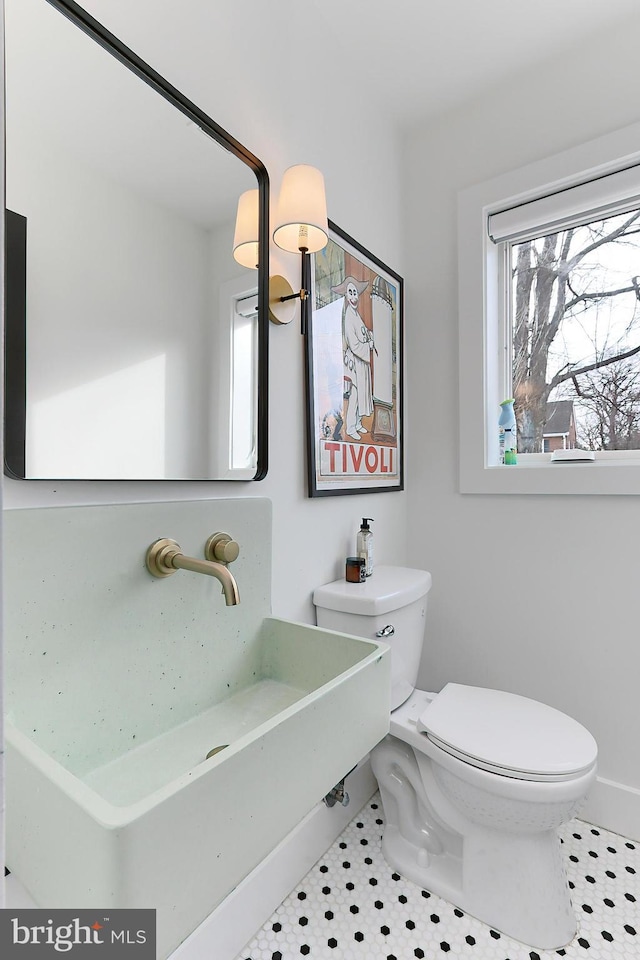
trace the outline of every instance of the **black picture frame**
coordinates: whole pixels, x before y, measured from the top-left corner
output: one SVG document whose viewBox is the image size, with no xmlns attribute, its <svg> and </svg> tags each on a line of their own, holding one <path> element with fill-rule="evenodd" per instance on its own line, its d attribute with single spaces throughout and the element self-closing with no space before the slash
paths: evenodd
<svg viewBox="0 0 640 960">
<path fill-rule="evenodd" d="M 402 277 L 335 224 L 329 220 L 329 241 L 325 248 L 311 257 L 311 298 L 306 335 L 306 383 L 308 495 L 314 497 L 401 491 L 404 487 L 403 423 L 403 333 L 404 287 Z"/>
</svg>

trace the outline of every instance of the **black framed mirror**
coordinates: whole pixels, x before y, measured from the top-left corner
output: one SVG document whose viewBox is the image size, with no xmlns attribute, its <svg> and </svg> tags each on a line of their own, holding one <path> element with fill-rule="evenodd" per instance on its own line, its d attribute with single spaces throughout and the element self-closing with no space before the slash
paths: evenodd
<svg viewBox="0 0 640 960">
<path fill-rule="evenodd" d="M 5 0 L 6 131 L 6 212 L 5 473 L 15 478 L 59 480 L 262 479 L 267 472 L 268 308 L 268 175 L 256 157 L 72 0 Z M 258 190 L 260 264 L 257 270 L 240 266 L 232 256 L 238 197 L 247 190 Z"/>
</svg>

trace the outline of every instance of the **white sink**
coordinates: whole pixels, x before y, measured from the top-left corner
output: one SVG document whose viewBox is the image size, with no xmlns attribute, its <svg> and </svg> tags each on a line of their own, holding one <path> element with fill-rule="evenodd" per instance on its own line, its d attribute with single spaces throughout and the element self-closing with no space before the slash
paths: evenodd
<svg viewBox="0 0 640 960">
<path fill-rule="evenodd" d="M 170 707 L 156 713 L 158 731 L 149 733 L 148 704 L 155 690 L 144 688 L 144 696 L 120 698 L 114 686 L 114 710 L 127 710 L 127 729 L 136 729 L 136 710 L 140 711 L 140 737 L 114 737 L 113 742 L 98 730 L 93 753 L 90 730 L 71 735 L 73 724 L 62 724 L 57 736 L 39 713 L 39 689 L 33 689 L 33 704 L 25 703 L 25 689 L 21 691 L 20 711 L 6 723 L 6 783 L 7 863 L 40 907 L 155 907 L 158 912 L 158 957 L 166 957 L 389 730 L 390 657 L 387 645 L 274 618 L 265 618 L 238 665 L 241 678 L 229 674 L 227 683 L 211 682 L 212 697 L 172 725 Z M 162 685 L 163 670 L 149 668 L 148 683 Z M 217 747 L 224 747 L 207 760 L 206 753 Z M 221 662 L 218 669 L 230 671 L 229 665 Z"/>
</svg>

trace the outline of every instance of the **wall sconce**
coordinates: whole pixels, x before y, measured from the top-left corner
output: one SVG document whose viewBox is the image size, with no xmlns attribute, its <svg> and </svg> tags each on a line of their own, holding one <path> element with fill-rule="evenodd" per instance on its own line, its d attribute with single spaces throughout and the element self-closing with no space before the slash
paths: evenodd
<svg viewBox="0 0 640 960">
<path fill-rule="evenodd" d="M 286 278 L 278 276 L 270 278 L 270 307 L 271 319 L 278 323 L 287 323 L 292 319 L 296 300 L 301 300 L 301 333 L 306 334 L 311 284 L 309 255 L 324 248 L 328 241 L 328 227 L 324 181 L 322 173 L 314 167 L 304 164 L 288 167 L 283 176 L 277 211 L 278 225 L 274 231 L 273 240 L 279 248 L 289 253 L 301 253 L 301 289 L 296 294 Z"/>
<path fill-rule="evenodd" d="M 241 265 L 251 269 L 257 269 L 259 262 L 259 189 L 250 189 L 241 194 L 238 201 L 233 247 L 233 257 Z"/>
</svg>

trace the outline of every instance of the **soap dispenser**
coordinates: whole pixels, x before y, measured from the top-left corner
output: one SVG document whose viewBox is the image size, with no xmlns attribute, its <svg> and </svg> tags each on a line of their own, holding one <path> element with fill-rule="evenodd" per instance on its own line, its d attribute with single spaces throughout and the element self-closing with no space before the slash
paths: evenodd
<svg viewBox="0 0 640 960">
<path fill-rule="evenodd" d="M 362 523 L 357 535 L 357 543 L 356 550 L 357 556 L 365 560 L 365 576 L 371 576 L 373 569 L 373 534 L 369 526 L 369 521 L 373 522 L 373 518 L 363 518 Z"/>
</svg>

